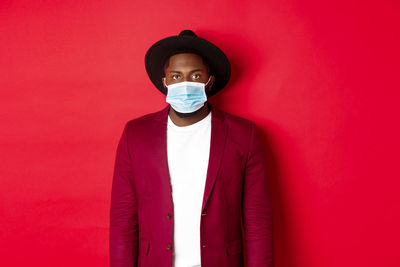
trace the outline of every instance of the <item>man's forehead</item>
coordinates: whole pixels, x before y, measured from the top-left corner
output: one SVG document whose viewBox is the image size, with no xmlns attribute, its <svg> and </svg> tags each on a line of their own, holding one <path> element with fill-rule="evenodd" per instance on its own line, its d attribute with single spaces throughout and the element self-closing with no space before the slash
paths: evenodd
<svg viewBox="0 0 400 267">
<path fill-rule="evenodd" d="M 177 67 L 178 66 L 182 67 L 189 66 L 196 66 L 196 68 L 208 68 L 208 65 L 205 59 L 201 56 L 197 54 L 193 53 L 180 53 L 172 55 L 166 60 L 165 68 L 166 67 L 167 68 L 173 66 Z"/>
<path fill-rule="evenodd" d="M 203 63 L 203 59 L 200 55 L 193 53 L 178 53 L 180 54 L 171 55 L 173 56 L 169 57 L 169 62 L 172 63 L 179 62 L 177 63 L 184 62 L 198 62 Z"/>
</svg>

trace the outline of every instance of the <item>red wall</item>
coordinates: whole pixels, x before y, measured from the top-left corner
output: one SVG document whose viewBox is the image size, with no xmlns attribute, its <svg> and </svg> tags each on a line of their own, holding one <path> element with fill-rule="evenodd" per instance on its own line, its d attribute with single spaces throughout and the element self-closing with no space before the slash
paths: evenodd
<svg viewBox="0 0 400 267">
<path fill-rule="evenodd" d="M 269 156 L 268 164 L 273 194 L 275 252 L 277 267 L 400 266 L 399 247 L 400 236 L 399 113 L 399 46 L 399 1 L 368 1 L 266 0 L 236 1 L 221 0 L 207 1 L 51 1 L 47 0 L 21 1 L 3 0 L 0 4 L 0 209 L 0 266 L 108 266 L 108 218 L 112 173 L 116 147 L 125 121 L 165 107 L 164 97 L 151 84 L 144 69 L 144 54 L 155 41 L 188 28 L 222 48 L 232 62 L 232 78 L 227 88 L 213 99 L 214 104 L 229 112 L 254 120 L 265 132 L 265 148 Z"/>
</svg>

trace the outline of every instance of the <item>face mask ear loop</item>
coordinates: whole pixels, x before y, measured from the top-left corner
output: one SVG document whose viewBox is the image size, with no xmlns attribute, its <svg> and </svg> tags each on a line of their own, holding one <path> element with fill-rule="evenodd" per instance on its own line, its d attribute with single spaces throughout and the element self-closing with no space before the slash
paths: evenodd
<svg viewBox="0 0 400 267">
<path fill-rule="evenodd" d="M 205 84 L 205 86 L 206 88 L 211 78 L 211 75 L 208 80 Z"/>
<path fill-rule="evenodd" d="M 163 86 L 166 88 L 168 88 L 168 87 L 165 81 L 166 81 L 166 79 L 164 76 L 162 79 Z"/>
</svg>

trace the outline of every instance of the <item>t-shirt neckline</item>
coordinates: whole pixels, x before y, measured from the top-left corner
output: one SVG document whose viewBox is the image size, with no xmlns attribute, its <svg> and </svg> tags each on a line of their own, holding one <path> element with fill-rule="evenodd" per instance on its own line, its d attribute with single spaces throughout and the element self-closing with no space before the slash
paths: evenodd
<svg viewBox="0 0 400 267">
<path fill-rule="evenodd" d="M 171 119 L 169 115 L 168 116 L 168 127 L 176 131 L 182 131 L 180 132 L 187 131 L 191 131 L 198 128 L 205 124 L 211 120 L 211 113 L 212 111 L 210 110 L 206 117 L 205 117 L 201 120 L 193 124 L 186 126 L 179 126 L 174 123 Z"/>
</svg>

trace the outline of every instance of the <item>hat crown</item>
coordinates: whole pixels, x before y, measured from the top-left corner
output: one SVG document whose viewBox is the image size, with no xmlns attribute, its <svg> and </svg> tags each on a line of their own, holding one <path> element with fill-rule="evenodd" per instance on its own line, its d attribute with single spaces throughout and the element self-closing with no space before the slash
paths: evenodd
<svg viewBox="0 0 400 267">
<path fill-rule="evenodd" d="M 189 30 L 182 30 L 179 35 L 180 36 L 190 36 L 197 37 L 197 36 L 193 31 Z"/>
</svg>

